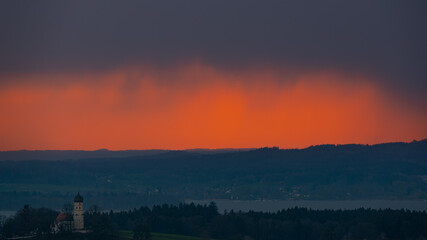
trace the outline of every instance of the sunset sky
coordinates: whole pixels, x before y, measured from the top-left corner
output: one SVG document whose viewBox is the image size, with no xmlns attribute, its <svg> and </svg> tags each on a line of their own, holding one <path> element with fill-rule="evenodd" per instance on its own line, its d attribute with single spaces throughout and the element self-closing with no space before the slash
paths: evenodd
<svg viewBox="0 0 427 240">
<path fill-rule="evenodd" d="M 356 143 L 371 144 L 384 142 L 421 140 L 427 137 L 427 13 L 427 1 L 270 1 L 170 1 L 0 1 L 0 150 L 39 149 L 74 149 L 91 150 L 106 148 L 113 150 L 130 149 L 247 148 L 269 146 L 284 148 L 303 148 L 311 145 Z"/>
</svg>

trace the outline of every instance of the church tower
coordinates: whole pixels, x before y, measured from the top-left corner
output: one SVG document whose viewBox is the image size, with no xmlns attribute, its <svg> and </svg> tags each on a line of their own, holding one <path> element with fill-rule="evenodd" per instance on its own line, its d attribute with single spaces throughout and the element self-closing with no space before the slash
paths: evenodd
<svg viewBox="0 0 427 240">
<path fill-rule="evenodd" d="M 74 229 L 76 230 L 80 230 L 84 229 L 84 224 L 83 205 L 83 198 L 79 193 L 75 196 L 74 201 L 74 213 L 73 217 L 74 221 Z"/>
</svg>

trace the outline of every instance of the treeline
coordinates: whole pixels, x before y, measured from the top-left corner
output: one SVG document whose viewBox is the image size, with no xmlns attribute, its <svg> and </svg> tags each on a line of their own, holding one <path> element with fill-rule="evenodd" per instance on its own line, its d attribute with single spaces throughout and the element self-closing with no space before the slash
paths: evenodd
<svg viewBox="0 0 427 240">
<path fill-rule="evenodd" d="M 100 212 L 98 208 L 91 208 L 85 212 L 85 229 L 89 231 L 86 233 L 74 233 L 71 231 L 64 228 L 53 234 L 52 225 L 60 212 L 45 208 L 33 208 L 26 204 L 23 209 L 19 210 L 15 215 L 8 218 L 0 217 L 0 240 L 5 240 L 9 238 L 30 238 L 36 240 L 96 240 L 100 239 L 107 240 L 116 240 L 120 239 L 117 225 L 112 222 L 109 215 Z"/>
<path fill-rule="evenodd" d="M 309 239 L 420 239 L 427 237 L 427 213 L 401 210 L 377 210 L 369 209 L 347 210 L 309 210 L 305 208 L 296 208 L 284 210 L 274 213 L 252 212 L 226 212 L 220 215 L 215 204 L 211 204 L 207 206 L 188 204 L 154 206 L 153 208 L 144 207 L 125 212 L 109 212 L 109 218 L 122 229 L 132 230 L 133 226 L 138 223 L 147 224 L 153 232 L 157 232 L 199 236 L 203 238 L 224 239 L 254 239 L 258 240 Z"/>
<path fill-rule="evenodd" d="M 51 231 L 50 227 L 56 218 L 59 212 L 50 209 L 44 208 L 33 208 L 26 204 L 23 209 L 19 210 L 14 216 L 6 219 L 0 218 L 0 240 L 2 236 L 3 237 L 23 236 L 32 235 L 40 235 Z"/>
<path fill-rule="evenodd" d="M 242 239 L 264 240 L 303 239 L 418 239 L 427 239 L 427 213 L 402 210 L 377 210 L 369 209 L 347 210 L 311 210 L 303 208 L 296 208 L 279 211 L 275 213 L 253 212 L 229 212 L 219 213 L 216 205 L 212 203 L 208 205 L 185 204 L 173 205 L 159 205 L 119 212 L 101 212 L 98 207 L 91 207 L 85 214 L 85 228 L 92 231 L 87 234 L 80 234 L 62 233 L 58 235 L 49 235 L 49 227 L 56 217 L 57 212 L 47 209 L 36 209 L 26 206 L 15 215 L 2 223 L 0 237 L 22 236 L 32 234 L 39 235 L 38 239 L 119 239 L 119 230 L 127 230 L 134 231 L 136 238 L 143 239 L 152 232 L 168 233 L 195 236 L 204 239 L 223 239 L 227 240 Z"/>
</svg>

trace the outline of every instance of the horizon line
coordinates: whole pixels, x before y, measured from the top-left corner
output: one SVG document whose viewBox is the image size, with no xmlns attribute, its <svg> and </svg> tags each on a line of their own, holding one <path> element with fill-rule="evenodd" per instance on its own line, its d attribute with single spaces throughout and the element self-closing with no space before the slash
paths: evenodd
<svg viewBox="0 0 427 240">
<path fill-rule="evenodd" d="M 427 137 L 419 140 L 415 139 L 411 141 L 399 141 L 383 142 L 379 142 L 374 144 L 352 143 L 336 144 L 330 143 L 311 145 L 306 147 L 294 148 L 282 148 L 278 146 L 271 146 L 249 147 L 241 147 L 243 148 L 235 147 L 213 148 L 202 148 L 204 147 L 196 148 L 174 149 L 161 148 L 133 149 L 123 149 L 113 150 L 106 148 L 100 148 L 88 150 L 80 149 L 30 149 L 8 150 L 0 150 L 0 152 L 15 152 L 26 151 L 30 152 L 32 151 L 36 152 L 37 151 L 41 152 L 46 151 L 80 151 L 84 152 L 107 151 L 113 152 L 128 151 L 193 151 L 197 150 L 206 151 L 210 151 L 233 150 L 249 150 L 247 151 L 265 148 L 276 148 L 282 150 L 301 150 L 319 146 L 336 146 L 355 145 L 372 146 L 385 144 L 400 143 L 405 143 L 407 144 L 417 142 L 427 141 Z"/>
</svg>

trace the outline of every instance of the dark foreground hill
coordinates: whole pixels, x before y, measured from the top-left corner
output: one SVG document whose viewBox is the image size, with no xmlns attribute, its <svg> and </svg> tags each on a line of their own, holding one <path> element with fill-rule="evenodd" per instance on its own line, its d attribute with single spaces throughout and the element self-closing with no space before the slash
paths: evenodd
<svg viewBox="0 0 427 240">
<path fill-rule="evenodd" d="M 0 163 L 0 207 L 4 209 L 17 209 L 28 203 L 37 206 L 60 208 L 63 203 L 71 201 L 74 194 L 79 190 L 83 193 L 88 204 L 95 203 L 106 209 L 121 209 L 166 202 L 174 203 L 187 199 L 277 199 L 333 200 L 344 199 L 427 199 L 427 140 L 408 143 L 393 143 L 374 145 L 322 145 L 299 150 L 282 150 L 275 148 L 264 148 L 252 150 L 215 152 L 205 151 L 161 151 L 140 156 L 114 157 L 114 153 L 109 157 L 55 161 L 51 159 L 34 161 L 14 161 L 3 159 Z"/>
<path fill-rule="evenodd" d="M 129 239 L 135 234 L 137 239 L 151 239 L 155 240 L 174 239 L 178 240 L 215 239 L 234 240 L 249 239 L 268 240 L 299 239 L 303 240 L 316 239 L 332 240 L 342 239 L 427 239 L 427 213 L 398 210 L 381 210 L 363 209 L 338 211 L 325 210 L 321 211 L 298 208 L 283 210 L 274 213 L 252 212 L 218 212 L 216 205 L 212 203 L 208 205 L 183 204 L 175 205 L 158 205 L 151 208 L 144 206 L 133 210 L 118 212 L 101 212 L 91 209 L 85 213 L 85 229 L 90 231 L 85 234 L 62 231 L 54 235 L 50 233 L 50 226 L 58 213 L 47 208 L 35 209 L 27 206 L 0 225 L 0 237 L 13 237 L 31 235 L 38 235 L 35 240 L 112 240 Z M 178 234 L 187 236 L 169 235 L 171 234 Z M 150 234 L 154 238 L 149 238 Z"/>
</svg>

